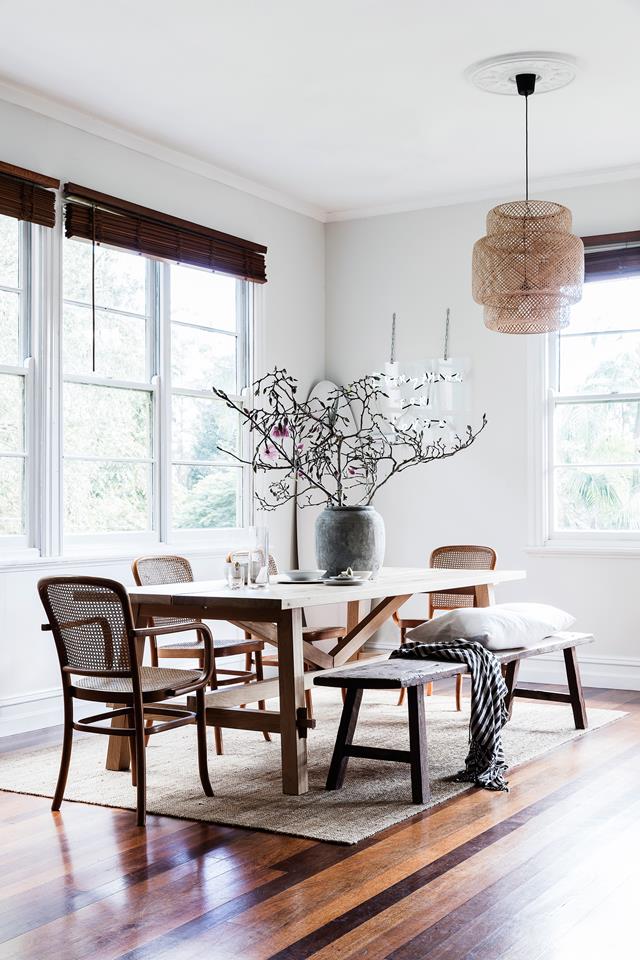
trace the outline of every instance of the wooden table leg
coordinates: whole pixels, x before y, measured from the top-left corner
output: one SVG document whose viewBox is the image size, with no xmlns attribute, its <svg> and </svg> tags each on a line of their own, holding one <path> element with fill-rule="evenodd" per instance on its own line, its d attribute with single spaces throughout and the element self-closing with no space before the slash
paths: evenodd
<svg viewBox="0 0 640 960">
<path fill-rule="evenodd" d="M 131 758 L 129 737 L 121 736 L 109 736 L 108 743 L 105 768 L 109 770 L 118 771 L 129 771 Z M 124 727 L 130 725 L 130 720 L 125 716 L 119 716 L 111 719 L 111 727 Z M 114 708 L 121 707 L 123 704 L 107 704 L 108 707 Z"/>
<path fill-rule="evenodd" d="M 298 608 L 284 611 L 278 621 L 279 692 L 280 700 L 281 730 L 281 757 L 283 793 L 291 795 L 299 795 L 308 792 L 307 748 L 306 738 L 300 737 L 297 725 L 298 710 L 305 707 L 302 622 L 302 610 Z"/>
<path fill-rule="evenodd" d="M 363 692 L 361 688 L 349 688 L 346 693 L 340 722 L 326 784 L 325 790 L 333 790 L 340 789 L 343 784 L 348 761 L 348 757 L 344 748 L 352 744 L 358 718 Z"/>
<path fill-rule="evenodd" d="M 565 664 L 567 676 L 567 680 L 575 724 L 576 729 L 584 730 L 588 728 L 588 721 L 577 655 L 576 647 L 570 647 L 563 650 Z"/>
<path fill-rule="evenodd" d="M 129 737 L 117 736 L 109 736 L 108 741 L 105 768 L 109 770 L 120 771 L 128 771 L 131 764 L 130 741 Z M 139 662 L 142 663 L 144 652 L 144 638 L 137 637 L 136 642 L 136 649 Z M 128 718 L 120 716 L 112 719 L 111 727 L 123 727 L 128 726 L 130 722 Z M 139 606 L 133 607 L 134 621 L 137 627 L 140 619 Z M 106 704 L 114 708 L 122 705 Z"/>
<path fill-rule="evenodd" d="M 407 689 L 411 767 L 412 799 L 414 803 L 424 804 L 428 802 L 430 795 L 427 750 L 424 692 L 421 686 L 414 686 Z"/>
<path fill-rule="evenodd" d="M 349 601 L 347 604 L 347 615 L 346 632 L 348 633 L 356 628 L 363 618 L 361 611 L 362 606 L 361 601 Z"/>
</svg>

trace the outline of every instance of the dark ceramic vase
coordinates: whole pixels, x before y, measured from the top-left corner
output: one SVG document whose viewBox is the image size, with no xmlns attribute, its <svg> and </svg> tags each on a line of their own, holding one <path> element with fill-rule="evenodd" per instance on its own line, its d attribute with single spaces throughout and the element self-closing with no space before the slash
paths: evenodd
<svg viewBox="0 0 640 960">
<path fill-rule="evenodd" d="M 350 567 L 354 570 L 369 570 L 375 578 L 382 566 L 385 548 L 385 530 L 383 518 L 372 506 L 327 506 L 316 520 L 315 528 L 316 536 L 316 556 L 319 569 L 327 570 L 327 576 L 334 576 Z"/>
</svg>

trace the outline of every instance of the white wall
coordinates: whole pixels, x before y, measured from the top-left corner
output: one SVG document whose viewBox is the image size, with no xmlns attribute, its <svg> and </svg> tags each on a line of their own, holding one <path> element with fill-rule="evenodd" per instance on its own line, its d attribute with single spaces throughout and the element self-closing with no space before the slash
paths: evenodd
<svg viewBox="0 0 640 960">
<path fill-rule="evenodd" d="M 339 381 L 379 368 L 388 356 L 391 312 L 399 316 L 398 353 L 401 359 L 441 354 L 445 306 L 452 307 L 451 354 L 472 357 L 474 403 L 477 414 L 487 411 L 490 426 L 471 450 L 449 461 L 409 473 L 384 490 L 377 505 L 388 523 L 387 563 L 422 564 L 432 547 L 444 542 L 489 542 L 497 548 L 502 566 L 527 567 L 527 583 L 502 588 L 500 598 L 528 597 L 553 602 L 577 613 L 579 628 L 594 630 L 599 643 L 582 658 L 587 682 L 640 689 L 640 655 L 636 649 L 634 592 L 640 571 L 640 559 L 630 558 L 538 556 L 526 553 L 528 508 L 526 340 L 492 334 L 483 327 L 481 311 L 470 296 L 471 244 L 484 233 L 484 217 L 491 201 L 332 224 L 326 226 L 326 374 Z M 96 136 L 0 101 L 0 158 L 268 244 L 268 282 L 265 292 L 264 366 L 285 365 L 307 386 L 325 374 L 325 226 L 311 219 Z M 0 734 L 41 726 L 59 720 L 58 677 L 50 635 L 40 633 L 42 616 L 35 592 L 36 580 L 45 573 L 91 571 L 129 581 L 129 559 L 3 567 L 0 555 Z M 564 191 L 556 197 L 574 210 L 576 233 L 589 234 L 637 228 L 640 220 L 640 181 L 631 181 Z M 275 550 L 284 561 L 290 560 L 293 511 L 284 509 L 268 518 Z M 221 557 L 211 554 L 193 557 L 197 577 L 209 577 L 220 571 Z M 531 671 L 539 678 L 557 678 L 547 667 Z"/>
<path fill-rule="evenodd" d="M 495 334 L 483 327 L 482 308 L 473 302 L 470 289 L 471 253 L 474 241 L 484 234 L 486 211 L 504 199 L 328 224 L 327 229 L 327 376 L 340 382 L 380 368 L 389 355 L 391 312 L 398 313 L 397 357 L 402 361 L 442 355 L 445 308 L 452 307 L 450 355 L 472 357 L 474 407 L 477 420 L 486 410 L 489 426 L 471 449 L 450 460 L 411 471 L 383 489 L 376 505 L 386 521 L 388 539 L 387 564 L 423 564 L 434 546 L 454 541 L 493 544 L 503 567 L 527 568 L 527 581 L 501 588 L 498 599 L 525 598 L 554 603 L 576 613 L 578 629 L 594 631 L 598 642 L 582 656 L 586 682 L 640 689 L 640 653 L 637 642 L 635 589 L 640 573 L 640 558 L 542 556 L 527 553 L 529 475 L 527 425 L 527 338 Z M 640 180 L 563 190 L 544 198 L 565 203 L 574 213 L 574 232 L 584 236 L 639 228 L 640 220 Z M 537 678 L 554 679 L 560 676 L 555 666 L 534 665 L 528 671 Z M 383 639 L 396 642 L 389 630 Z"/>
<path fill-rule="evenodd" d="M 25 109 L 0 101 L 0 156 L 2 160 L 74 182 L 268 245 L 268 283 L 264 289 L 264 329 L 258 331 L 258 341 L 263 344 L 262 370 L 284 365 L 299 378 L 306 389 L 324 373 L 324 228 L 321 223 L 232 188 Z M 40 633 L 42 614 L 36 595 L 36 582 L 40 576 L 62 572 L 95 572 L 130 582 L 129 560 L 125 558 L 109 563 L 42 564 L 4 567 L 0 553 L 0 734 L 40 726 L 59 719 L 58 674 L 50 635 Z M 284 508 L 268 517 L 274 550 L 285 566 L 291 559 L 293 510 Z M 220 571 L 221 558 L 213 555 L 195 557 L 196 574 L 206 579 Z"/>
</svg>

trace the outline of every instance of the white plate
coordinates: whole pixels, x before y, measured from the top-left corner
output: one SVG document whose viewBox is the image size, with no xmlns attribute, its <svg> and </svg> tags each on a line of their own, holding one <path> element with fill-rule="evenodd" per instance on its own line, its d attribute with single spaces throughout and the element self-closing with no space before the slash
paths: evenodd
<svg viewBox="0 0 640 960">
<path fill-rule="evenodd" d="M 290 570 L 288 571 L 284 571 L 284 575 L 292 582 L 318 582 L 323 578 L 326 572 L 325 570 Z"/>
</svg>

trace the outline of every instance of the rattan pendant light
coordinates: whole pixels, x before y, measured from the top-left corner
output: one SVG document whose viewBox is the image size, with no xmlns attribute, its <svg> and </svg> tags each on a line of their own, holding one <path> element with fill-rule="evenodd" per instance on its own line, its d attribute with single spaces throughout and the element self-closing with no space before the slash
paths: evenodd
<svg viewBox="0 0 640 960">
<path fill-rule="evenodd" d="M 572 217 L 569 209 L 554 202 L 529 199 L 528 126 L 528 98 L 535 91 L 536 74 L 522 73 L 515 77 L 518 93 L 525 98 L 525 199 L 502 204 L 490 210 L 487 216 L 487 235 L 476 242 L 473 249 L 472 290 L 474 300 L 484 306 L 485 325 L 491 330 L 512 334 L 535 334 L 556 331 L 568 325 L 570 307 L 581 299 L 584 270 L 584 250 L 582 240 L 571 233 Z"/>
</svg>

